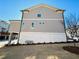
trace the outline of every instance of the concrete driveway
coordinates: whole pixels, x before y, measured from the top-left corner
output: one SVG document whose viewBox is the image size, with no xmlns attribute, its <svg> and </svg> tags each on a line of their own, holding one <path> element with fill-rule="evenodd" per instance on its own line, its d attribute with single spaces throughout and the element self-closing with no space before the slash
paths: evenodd
<svg viewBox="0 0 79 59">
<path fill-rule="evenodd" d="M 74 45 L 72 44 L 47 44 L 43 45 L 32 45 L 20 46 L 16 46 L 8 47 L 0 48 L 0 59 L 79 59 L 79 55 L 74 54 L 69 52 L 62 49 L 63 46 L 70 45 Z"/>
</svg>

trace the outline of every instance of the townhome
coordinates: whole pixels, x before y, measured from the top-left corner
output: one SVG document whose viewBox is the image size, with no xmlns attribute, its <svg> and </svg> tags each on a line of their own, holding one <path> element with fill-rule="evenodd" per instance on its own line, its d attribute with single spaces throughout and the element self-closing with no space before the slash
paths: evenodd
<svg viewBox="0 0 79 59">
<path fill-rule="evenodd" d="M 34 7 L 27 8 L 23 10 L 21 10 L 22 14 L 22 16 L 21 20 L 16 21 L 18 20 L 10 21 L 10 24 L 11 22 L 9 32 L 12 33 L 17 33 L 18 35 L 18 42 L 22 44 L 27 44 L 28 42 L 33 43 L 40 43 L 47 42 L 45 43 L 52 42 L 65 42 L 66 40 L 66 38 L 64 28 L 64 17 L 63 13 L 64 15 L 64 10 L 57 8 L 44 4 L 39 4 L 41 5 L 32 6 Z"/>
<path fill-rule="evenodd" d="M 0 24 L 0 41 L 7 40 L 8 40 L 9 36 L 8 29 L 9 31 L 9 23 L 5 21 L 2 21 L 1 19 Z"/>
</svg>

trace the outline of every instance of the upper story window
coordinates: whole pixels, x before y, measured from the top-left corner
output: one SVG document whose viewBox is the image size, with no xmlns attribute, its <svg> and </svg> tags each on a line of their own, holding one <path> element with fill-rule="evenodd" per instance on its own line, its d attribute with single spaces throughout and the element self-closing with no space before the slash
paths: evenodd
<svg viewBox="0 0 79 59">
<path fill-rule="evenodd" d="M 44 22 L 40 22 L 39 24 L 44 24 Z"/>
<path fill-rule="evenodd" d="M 41 17 L 41 14 L 37 14 L 37 17 Z"/>
</svg>

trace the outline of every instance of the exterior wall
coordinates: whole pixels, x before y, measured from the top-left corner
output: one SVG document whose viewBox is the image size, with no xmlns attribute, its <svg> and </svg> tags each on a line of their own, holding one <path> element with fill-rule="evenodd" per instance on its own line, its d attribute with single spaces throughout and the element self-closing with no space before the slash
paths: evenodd
<svg viewBox="0 0 79 59">
<path fill-rule="evenodd" d="M 20 22 L 22 21 L 18 20 L 12 20 L 14 21 L 10 21 L 10 23 L 9 32 L 12 33 L 13 32 L 14 33 L 18 33 L 20 29 Z"/>
<path fill-rule="evenodd" d="M 21 30 L 20 37 L 20 41 L 18 41 L 22 44 L 24 44 L 28 42 L 29 41 L 33 41 L 35 43 L 41 42 L 39 43 L 46 42 L 59 42 L 66 41 L 66 38 L 64 30 L 63 18 L 62 13 L 63 15 L 63 11 L 58 11 L 47 8 L 48 7 L 41 6 L 41 7 L 30 9 L 27 11 L 22 11 L 23 13 L 23 20 Z M 36 16 L 39 14 L 41 14 L 41 17 Z"/>
<path fill-rule="evenodd" d="M 24 32 L 57 32 L 62 33 L 63 32 L 64 34 L 63 18 L 62 13 L 64 12 L 62 11 L 61 10 L 59 14 L 58 12 L 60 11 L 58 11 L 51 9 L 48 8 L 44 6 L 39 6 L 39 7 L 31 9 L 28 10 L 30 11 L 23 11 L 23 16 L 22 29 L 21 31 Z M 41 17 L 36 16 L 39 14 L 41 14 Z M 35 26 L 32 26 L 32 24 L 33 22 L 34 24 L 33 25 Z M 41 23 L 41 24 L 40 25 L 40 23 Z M 44 24 L 43 25 L 43 23 L 44 23 Z M 61 29 L 60 30 L 60 28 L 61 28 Z"/>
<path fill-rule="evenodd" d="M 43 32 L 21 32 L 20 39 L 19 43 L 20 42 L 22 44 L 27 44 L 28 41 L 32 41 L 34 43 L 42 43 L 47 42 L 45 43 L 54 42 L 66 42 L 66 41 L 65 37 L 66 39 L 65 33 L 55 33 Z"/>
<path fill-rule="evenodd" d="M 30 12 L 24 11 L 23 20 L 32 19 L 39 19 L 37 20 L 42 19 L 62 19 L 62 11 L 60 11 L 61 13 L 56 12 L 56 10 L 52 10 L 48 8 L 44 7 L 38 7 L 40 8 L 35 8 L 31 10 L 28 11 Z M 41 17 L 37 17 L 37 14 L 41 14 Z"/>
<path fill-rule="evenodd" d="M 64 31 L 63 20 L 47 20 L 43 19 L 45 20 L 23 20 L 22 28 L 22 32 L 49 32 L 60 33 L 64 33 Z M 32 27 L 32 23 L 34 23 L 33 25 Z"/>
<path fill-rule="evenodd" d="M 8 30 L 9 23 L 8 23 L 4 21 L 0 21 L 0 33 L 3 29 L 3 32 L 7 32 Z"/>
<path fill-rule="evenodd" d="M 3 41 L 8 40 L 9 35 L 8 31 L 9 23 L 8 23 L 5 21 L 0 21 L 0 41 Z"/>
</svg>

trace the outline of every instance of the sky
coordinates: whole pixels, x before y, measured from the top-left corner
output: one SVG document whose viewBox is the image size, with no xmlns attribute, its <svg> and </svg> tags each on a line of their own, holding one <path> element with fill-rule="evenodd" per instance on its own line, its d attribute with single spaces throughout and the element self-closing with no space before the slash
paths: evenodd
<svg viewBox="0 0 79 59">
<path fill-rule="evenodd" d="M 79 13 L 79 0 L 0 0 L 0 20 L 20 20 L 21 18 L 21 11 L 19 11 L 30 7 L 35 5 L 42 4 L 47 4 L 54 7 L 62 9 L 66 10 L 65 11 L 65 16 L 66 16 L 71 13 L 74 14 L 74 13 L 77 14 Z"/>
</svg>

